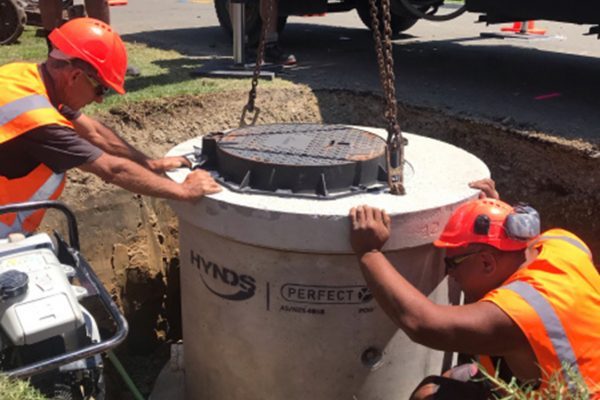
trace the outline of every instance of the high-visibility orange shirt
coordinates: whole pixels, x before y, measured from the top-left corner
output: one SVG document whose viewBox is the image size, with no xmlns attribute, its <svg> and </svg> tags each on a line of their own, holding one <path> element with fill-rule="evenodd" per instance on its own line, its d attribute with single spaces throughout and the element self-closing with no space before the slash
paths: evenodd
<svg viewBox="0 0 600 400">
<path fill-rule="evenodd" d="M 518 325 L 529 342 L 541 369 L 542 376 L 541 389 L 546 387 L 549 377 L 561 370 L 566 383 L 573 383 L 571 377 L 564 372 L 563 366 L 568 365 L 584 379 L 594 398 L 600 398 L 600 290 L 600 275 L 593 264 L 591 252 L 584 242 L 572 233 L 561 229 L 553 229 L 545 232 L 531 243 L 530 247 L 538 249 L 539 253 L 534 261 L 518 270 L 500 287 L 486 294 L 481 301 L 488 301 L 497 305 Z"/>
<path fill-rule="evenodd" d="M 47 125 L 60 125 L 73 129 L 73 124 L 69 121 L 52 105 L 37 64 L 31 63 L 12 63 L 0 67 L 0 139 L 0 145 L 33 129 Z M 29 201 L 56 199 L 60 196 L 65 184 L 65 174 L 55 174 L 50 168 L 41 164 L 27 175 L 17 179 L 8 179 L 0 175 L 0 205 Z M 0 238 L 13 231 L 26 232 L 32 232 L 38 227 L 44 214 L 43 210 L 39 211 L 0 215 Z"/>
</svg>

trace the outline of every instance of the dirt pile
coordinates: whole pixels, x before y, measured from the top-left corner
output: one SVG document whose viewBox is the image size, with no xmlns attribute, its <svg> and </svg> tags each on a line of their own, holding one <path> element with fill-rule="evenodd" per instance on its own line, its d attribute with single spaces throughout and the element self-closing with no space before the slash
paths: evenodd
<svg viewBox="0 0 600 400">
<path fill-rule="evenodd" d="M 137 196 L 101 181 L 93 175 L 72 172 L 63 200 L 75 209 L 80 225 L 82 250 L 110 291 L 123 307 L 131 327 L 126 354 L 157 354 L 161 361 L 168 355 L 159 344 L 180 338 L 180 319 L 178 299 L 178 270 L 177 223 L 173 213 L 164 201 Z M 537 132 L 516 131 L 492 122 L 453 117 L 436 110 L 401 105 L 400 112 L 403 130 L 439 139 L 461 147 L 481 158 L 490 168 L 502 197 L 510 202 L 525 201 L 535 206 L 541 213 L 545 228 L 560 226 L 571 230 L 582 236 L 596 254 L 600 254 L 600 219 L 593 213 L 600 208 L 600 152 L 598 148 L 582 142 L 560 140 Z M 245 93 L 236 92 L 196 97 L 189 96 L 128 105 L 98 117 L 150 156 L 160 156 L 176 144 L 196 136 L 238 126 L 242 107 L 247 97 Z M 351 124 L 384 127 L 381 98 L 372 94 L 333 90 L 312 91 L 302 86 L 293 89 L 277 90 L 259 89 L 257 104 L 260 109 L 258 123 L 310 122 Z M 149 391 L 157 368 L 150 372 L 146 363 L 131 355 L 129 367 L 135 370 L 138 363 L 146 370 L 136 380 L 143 391 Z"/>
</svg>

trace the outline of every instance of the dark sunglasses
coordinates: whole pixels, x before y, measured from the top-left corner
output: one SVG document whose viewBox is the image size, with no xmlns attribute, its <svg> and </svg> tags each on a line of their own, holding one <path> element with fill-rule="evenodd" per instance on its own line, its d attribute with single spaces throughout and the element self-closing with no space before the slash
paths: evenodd
<svg viewBox="0 0 600 400">
<path fill-rule="evenodd" d="M 106 86 L 100 83 L 96 78 L 91 75 L 87 73 L 85 73 L 85 75 L 90 83 L 91 83 L 94 89 L 94 92 L 96 96 L 102 97 L 106 95 L 109 90 L 110 89 Z"/>
<path fill-rule="evenodd" d="M 447 272 L 449 270 L 455 269 L 463 262 L 468 258 L 473 255 L 480 253 L 482 251 L 475 251 L 473 252 L 455 256 L 453 257 L 445 257 L 444 260 Z"/>
</svg>

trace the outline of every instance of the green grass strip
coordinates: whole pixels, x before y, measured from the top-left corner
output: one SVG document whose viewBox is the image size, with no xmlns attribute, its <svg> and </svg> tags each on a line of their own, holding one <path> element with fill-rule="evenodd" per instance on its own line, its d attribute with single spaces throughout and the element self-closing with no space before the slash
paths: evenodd
<svg viewBox="0 0 600 400">
<path fill-rule="evenodd" d="M 164 50 L 137 43 L 126 43 L 130 64 L 140 69 L 141 73 L 140 77 L 126 77 L 126 95 L 122 96 L 113 93 L 106 96 L 103 104 L 93 104 L 86 107 L 84 111 L 91 114 L 124 104 L 166 97 L 172 97 L 188 94 L 202 94 L 233 90 L 250 90 L 250 79 L 221 79 L 192 77 L 190 73 L 201 66 L 205 60 L 187 57 L 174 50 Z M 36 28 L 28 26 L 17 43 L 9 46 L 3 46 L 0 55 L 0 66 L 7 63 L 20 61 L 41 62 L 47 57 L 47 47 L 44 38 L 34 36 Z M 277 79 L 273 82 L 261 81 L 260 85 L 265 87 L 288 85 L 285 81 Z"/>
</svg>

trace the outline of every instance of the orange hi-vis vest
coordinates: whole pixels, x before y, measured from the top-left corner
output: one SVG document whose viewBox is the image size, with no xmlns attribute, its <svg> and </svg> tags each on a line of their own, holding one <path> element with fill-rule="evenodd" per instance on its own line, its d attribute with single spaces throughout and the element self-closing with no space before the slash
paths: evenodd
<svg viewBox="0 0 600 400">
<path fill-rule="evenodd" d="M 73 128 L 73 124 L 69 121 L 51 104 L 48 94 L 37 65 L 33 63 L 12 63 L 0 67 L 0 145 L 13 139 L 31 130 L 45 125 L 56 124 Z M 41 164 L 25 176 L 14 179 L 9 179 L 0 175 L 0 205 L 4 205 L 30 201 L 53 200 L 59 197 L 64 187 L 65 181 L 65 174 L 56 174 L 46 166 Z M 0 215 L 0 238 L 4 237 L 13 232 L 33 232 L 40 224 L 44 214 L 43 210 L 24 212 Z"/>
<path fill-rule="evenodd" d="M 555 374 L 560 373 L 569 387 L 576 384 L 573 380 L 573 373 L 579 374 L 587 385 L 593 400 L 600 397 L 600 275 L 594 266 L 589 248 L 576 235 L 561 229 L 551 229 L 532 241 L 529 246 L 538 250 L 539 254 L 532 262 L 519 269 L 500 287 L 486 294 L 482 300 L 492 302 L 500 308 L 518 325 L 530 344 L 541 370 L 542 378 L 540 389 L 547 388 L 548 380 Z M 564 369 L 565 365 L 571 368 L 570 374 Z"/>
</svg>

